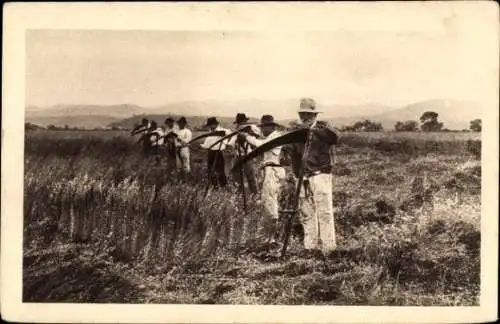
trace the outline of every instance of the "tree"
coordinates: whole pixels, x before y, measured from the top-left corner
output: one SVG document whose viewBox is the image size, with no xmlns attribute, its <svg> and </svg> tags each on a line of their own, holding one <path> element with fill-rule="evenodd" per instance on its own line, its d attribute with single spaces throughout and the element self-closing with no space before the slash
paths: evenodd
<svg viewBox="0 0 500 324">
<path fill-rule="evenodd" d="M 470 122 L 470 130 L 474 131 L 475 132 L 481 132 L 482 128 L 482 124 L 481 119 L 475 119 L 471 121 Z"/>
<path fill-rule="evenodd" d="M 425 111 L 420 118 L 420 119 L 421 126 L 420 127 L 422 131 L 431 132 L 435 132 L 440 131 L 443 127 L 443 123 L 438 121 L 439 114 L 435 112 L 431 111 Z"/>
<path fill-rule="evenodd" d="M 395 125 L 395 131 L 402 132 L 414 132 L 418 130 L 418 125 L 417 121 L 411 120 L 409 120 L 404 122 L 398 121 Z"/>
<path fill-rule="evenodd" d="M 365 120 L 363 121 L 359 121 L 355 123 L 351 126 L 344 127 L 344 129 L 351 131 L 356 131 L 375 132 L 382 131 L 383 127 L 381 123 L 379 123 L 373 122 L 369 120 Z"/>
</svg>

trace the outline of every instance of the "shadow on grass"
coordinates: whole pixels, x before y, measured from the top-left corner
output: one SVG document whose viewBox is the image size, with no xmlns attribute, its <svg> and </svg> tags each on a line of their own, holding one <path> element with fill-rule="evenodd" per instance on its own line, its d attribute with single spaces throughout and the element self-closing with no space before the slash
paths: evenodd
<svg viewBox="0 0 500 324">
<path fill-rule="evenodd" d="M 103 260 L 87 259 L 76 253 L 75 249 L 69 249 L 65 251 L 53 251 L 39 255 L 25 255 L 23 261 L 23 302 L 60 302 L 83 303 L 141 303 L 145 296 L 139 287 L 135 284 L 114 273 Z"/>
</svg>

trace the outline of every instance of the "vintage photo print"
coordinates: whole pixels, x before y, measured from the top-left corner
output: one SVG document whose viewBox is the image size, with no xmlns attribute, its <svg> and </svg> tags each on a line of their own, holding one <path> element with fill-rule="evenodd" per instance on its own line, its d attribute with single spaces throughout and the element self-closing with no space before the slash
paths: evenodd
<svg viewBox="0 0 500 324">
<path fill-rule="evenodd" d="M 64 3 L 9 3 L 4 7 L 2 115 L 1 313 L 4 320 L 23 322 L 111 322 L 152 323 L 177 322 L 253 323 L 478 322 L 495 320 L 497 310 L 499 25 L 498 5 L 489 1 L 362 2 Z"/>
</svg>

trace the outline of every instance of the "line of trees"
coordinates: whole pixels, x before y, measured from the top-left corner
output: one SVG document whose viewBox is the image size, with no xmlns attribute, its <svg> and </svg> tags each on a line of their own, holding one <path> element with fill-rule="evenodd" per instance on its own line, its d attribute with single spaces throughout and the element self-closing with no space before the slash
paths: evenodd
<svg viewBox="0 0 500 324">
<path fill-rule="evenodd" d="M 447 132 L 452 131 L 444 127 L 444 123 L 439 121 L 439 114 L 433 111 L 426 111 L 421 116 L 418 121 L 416 120 L 398 121 L 394 126 L 394 131 L 399 132 L 415 132 L 419 131 L 426 132 Z M 383 127 L 381 123 L 376 122 L 365 119 L 364 121 L 359 121 L 349 126 L 343 126 L 340 131 L 361 132 L 375 132 L 382 131 Z M 481 119 L 475 119 L 470 122 L 469 129 L 464 129 L 460 131 L 467 131 L 480 132 L 482 128 Z"/>
<path fill-rule="evenodd" d="M 344 131 L 351 131 L 358 132 L 356 131 L 371 132 L 378 132 L 383 130 L 383 128 L 382 124 L 365 119 L 364 121 L 359 121 L 350 126 L 345 126 L 341 129 Z"/>
<path fill-rule="evenodd" d="M 55 125 L 51 124 L 45 127 L 27 122 L 25 122 L 25 129 L 26 131 L 33 130 L 39 130 L 44 129 L 54 131 L 82 131 L 103 130 L 124 130 L 124 128 L 116 126 L 106 127 L 107 128 L 100 127 L 88 128 L 70 127 L 68 125 L 60 126 Z"/>
</svg>

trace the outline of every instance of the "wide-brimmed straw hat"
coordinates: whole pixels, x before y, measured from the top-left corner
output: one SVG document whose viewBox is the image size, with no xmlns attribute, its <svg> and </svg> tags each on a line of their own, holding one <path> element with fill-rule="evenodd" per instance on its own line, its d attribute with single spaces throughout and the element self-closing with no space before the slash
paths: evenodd
<svg viewBox="0 0 500 324">
<path fill-rule="evenodd" d="M 300 101 L 300 105 L 298 111 L 299 112 L 322 113 L 320 112 L 322 111 L 317 110 L 316 103 L 312 98 L 302 98 Z"/>
<path fill-rule="evenodd" d="M 281 126 L 274 121 L 274 117 L 271 115 L 263 115 L 261 118 L 260 124 L 258 124 L 259 127 L 266 126 Z"/>
</svg>

